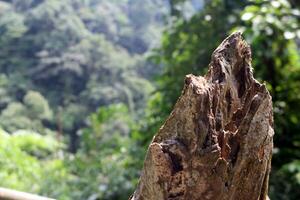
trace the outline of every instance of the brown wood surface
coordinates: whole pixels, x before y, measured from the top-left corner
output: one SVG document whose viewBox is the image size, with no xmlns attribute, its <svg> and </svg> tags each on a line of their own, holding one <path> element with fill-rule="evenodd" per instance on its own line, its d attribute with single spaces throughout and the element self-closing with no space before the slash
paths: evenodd
<svg viewBox="0 0 300 200">
<path fill-rule="evenodd" d="M 183 91 L 172 112 L 153 139 L 148 149 L 139 183 L 136 190 L 130 199 L 135 200 L 241 200 L 263 200 L 267 198 L 269 176 L 273 143 L 273 118 L 271 97 L 265 86 L 254 79 L 251 64 L 251 51 L 249 46 L 242 38 L 241 33 L 237 32 L 225 39 L 213 53 L 208 72 L 204 77 L 191 75 L 186 75 Z"/>
</svg>

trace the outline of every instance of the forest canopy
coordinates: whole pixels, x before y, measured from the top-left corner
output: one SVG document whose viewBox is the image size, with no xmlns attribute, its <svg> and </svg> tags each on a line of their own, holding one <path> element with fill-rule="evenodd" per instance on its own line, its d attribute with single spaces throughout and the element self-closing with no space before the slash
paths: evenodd
<svg viewBox="0 0 300 200">
<path fill-rule="evenodd" d="M 254 74 L 260 81 L 264 81 L 272 96 L 275 122 L 274 150 L 269 195 L 271 199 L 300 199 L 300 193 L 300 79 L 300 3 L 294 0 L 164 0 L 22 0 L 0 0 L 0 169 L 1 187 L 15 189 L 63 200 L 78 199 L 127 199 L 136 187 L 147 146 L 170 112 L 181 92 L 184 78 L 186 74 L 202 75 L 207 70 L 211 53 L 226 36 L 236 30 L 242 31 L 247 42 L 251 44 L 254 70 Z"/>
</svg>

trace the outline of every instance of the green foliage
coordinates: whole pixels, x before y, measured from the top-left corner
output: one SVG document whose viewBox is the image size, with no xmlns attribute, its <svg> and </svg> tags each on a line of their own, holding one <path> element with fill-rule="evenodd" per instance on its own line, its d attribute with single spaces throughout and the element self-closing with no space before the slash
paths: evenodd
<svg viewBox="0 0 300 200">
<path fill-rule="evenodd" d="M 275 199 L 298 199 L 299 195 L 297 189 L 298 187 L 299 189 L 300 179 L 300 164 L 299 160 L 295 160 L 292 162 L 284 165 L 271 176 L 271 179 L 272 183 L 270 186 L 270 198 Z"/>
<path fill-rule="evenodd" d="M 82 134 L 81 147 L 73 159 L 69 161 L 70 172 L 74 174 L 74 179 L 72 182 L 74 185 L 73 191 L 78 191 L 71 194 L 71 199 L 127 199 L 132 192 L 137 182 L 138 170 L 141 165 L 143 153 L 139 152 L 139 148 L 131 138 L 129 133 L 131 132 L 134 126 L 126 106 L 121 104 L 117 104 L 112 106 L 100 108 L 97 112 L 92 114 L 89 118 L 89 127 L 82 130 Z M 83 192 L 81 188 L 84 188 Z"/>
<path fill-rule="evenodd" d="M 56 154 L 61 150 L 61 146 L 52 136 L 41 136 L 40 134 L 29 131 L 19 131 L 13 134 L 9 134 L 0 129 L 0 134 L 1 138 L 0 145 L 0 177 L 2 181 L 1 183 L 1 187 L 13 188 L 18 190 L 41 194 L 49 194 L 49 196 L 56 197 L 55 193 L 59 190 L 62 195 L 68 195 L 66 190 L 65 180 L 68 180 L 68 175 L 61 159 L 57 158 Z M 50 188 L 46 183 L 51 183 Z M 59 185 L 59 187 L 52 187 L 55 185 Z M 52 176 L 48 176 L 50 172 Z"/>
<path fill-rule="evenodd" d="M 52 112 L 49 107 L 47 100 L 39 93 L 34 91 L 28 91 L 23 100 L 24 104 L 31 113 L 30 114 L 32 118 L 48 119 L 49 121 L 52 117 Z"/>
<path fill-rule="evenodd" d="M 139 73 L 150 66 L 149 62 L 145 61 L 145 55 L 153 44 L 153 38 L 159 38 L 162 23 L 159 19 L 164 13 L 166 9 L 148 9 L 160 7 L 154 0 L 148 0 L 143 3 L 139 1 L 115 1 L 89 0 L 85 1 L 75 0 L 60 1 L 56 0 L 15 0 L 11 3 L 0 2 L 1 14 L 0 23 L 0 57 L 5 59 L 0 59 L 0 73 L 8 80 L 0 89 L 1 100 L 0 105 L 0 111 L 4 118 L 16 116 L 16 120 L 5 120 L 0 123 L 5 130 L 12 131 L 22 128 L 28 128 L 29 118 L 20 112 L 30 114 L 26 110 L 28 106 L 33 110 L 30 115 L 49 122 L 42 124 L 47 128 L 65 133 L 70 137 L 70 148 L 75 151 L 78 142 L 76 134 L 85 124 L 86 117 L 98 107 L 118 103 L 125 103 L 131 111 L 135 110 L 137 114 L 134 118 L 141 116 L 146 105 L 146 100 L 153 88 L 146 75 Z M 42 105 L 36 103 L 42 101 L 32 99 L 40 97 L 30 97 L 35 105 L 28 105 L 29 97 L 24 97 L 28 91 L 36 91 L 44 95 L 51 106 L 52 112 L 36 114 Z M 13 101 L 22 105 L 10 105 Z M 39 128 L 34 128 L 39 132 L 45 132 Z"/>
<path fill-rule="evenodd" d="M 22 15 L 13 12 L 9 9 L 7 9 L 6 13 L 1 15 L 1 21 L 0 25 L 1 29 L 0 28 L 1 39 L 5 38 L 5 39 L 9 40 L 13 40 L 14 39 L 19 38 L 23 35 L 26 30 L 26 27 L 24 23 L 24 19 Z M 1 43 L 4 43 L 6 41 L 1 41 Z"/>
<path fill-rule="evenodd" d="M 134 128 L 134 124 L 126 106 L 122 104 L 117 104 L 112 106 L 100 108 L 97 112 L 92 114 L 89 118 L 89 126 L 80 131 L 82 134 L 82 138 L 79 149 L 76 154 L 63 153 L 63 146 L 52 137 L 48 135 L 43 136 L 37 133 L 26 131 L 18 131 L 10 135 L 1 129 L 0 155 L 1 170 L 0 175 L 2 180 L 7 180 L 1 186 L 39 194 L 63 200 L 74 199 L 127 199 L 132 192 L 137 182 L 138 174 L 142 164 L 144 154 L 138 146 L 131 138 L 130 133 Z"/>
<path fill-rule="evenodd" d="M 155 0 L 137 1 L 129 0 L 115 1 L 93 0 L 14 0 L 0 2 L 0 127 L 12 134 L 0 141 L 5 143 L 8 155 L 0 158 L 2 172 L 1 179 L 11 179 L 1 186 L 37 193 L 60 199 L 127 199 L 137 181 L 138 174 L 143 158 L 139 148 L 130 132 L 138 133 L 137 120 L 143 116 L 147 101 L 154 87 L 148 78 L 157 71 L 152 69 L 153 64 L 146 60 L 147 53 L 159 40 L 162 27 L 163 16 L 168 12 L 166 8 Z M 49 139 L 47 135 L 56 136 L 59 141 L 65 143 L 68 148 L 62 148 L 55 140 Z M 29 130 L 25 134 L 18 134 L 24 129 Z M 32 131 L 40 134 L 26 134 Z M 98 106 L 102 108 L 94 113 Z M 15 144 L 9 146 L 13 139 Z"/>
<path fill-rule="evenodd" d="M 25 129 L 34 130 L 43 133 L 50 131 L 43 126 L 43 120 L 52 120 L 52 112 L 49 106 L 47 101 L 40 93 L 33 91 L 28 91 L 21 102 L 10 102 L 2 111 L 0 117 L 0 125 L 6 130 L 12 132 L 16 131 L 20 129 Z"/>
<path fill-rule="evenodd" d="M 4 74 L 0 74 L 0 109 L 3 109 L 11 100 L 11 96 L 10 98 L 9 92 L 7 88 L 9 83 L 7 82 L 9 82 L 7 76 Z"/>
<path fill-rule="evenodd" d="M 245 8 L 241 15 L 241 19 L 243 20 L 242 27 L 247 40 L 251 41 L 253 54 L 253 64 L 255 68 L 255 74 L 262 80 L 267 81 L 267 86 L 271 92 L 273 98 L 274 108 L 275 132 L 275 141 L 276 152 L 273 157 L 273 168 L 271 180 L 271 184 L 274 185 L 271 195 L 271 199 L 283 199 L 287 197 L 290 199 L 298 199 L 300 196 L 298 189 L 300 185 L 297 181 L 297 170 L 286 170 L 294 165 L 294 169 L 300 163 L 294 159 L 299 159 L 300 153 L 299 146 L 300 138 L 298 134 L 300 127 L 298 122 L 300 119 L 300 98 L 299 94 L 300 76 L 300 66 L 299 45 L 297 48 L 296 38 L 300 39 L 300 23 L 299 21 L 300 13 L 299 9 L 293 9 L 287 0 L 274 0 L 272 1 L 252 1 L 250 5 Z M 289 185 L 285 191 L 280 188 L 283 186 L 277 183 L 279 176 L 282 182 Z"/>
</svg>

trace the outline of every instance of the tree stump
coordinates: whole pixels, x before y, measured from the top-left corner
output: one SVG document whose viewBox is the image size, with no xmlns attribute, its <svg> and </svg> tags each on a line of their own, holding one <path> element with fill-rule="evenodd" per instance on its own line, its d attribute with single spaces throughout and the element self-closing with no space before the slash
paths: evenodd
<svg viewBox="0 0 300 200">
<path fill-rule="evenodd" d="M 191 75 L 187 75 L 182 93 L 169 117 L 154 137 L 148 149 L 139 183 L 136 190 L 130 199 L 135 200 L 247 200 L 263 200 L 267 198 L 269 176 L 273 143 L 273 118 L 271 97 L 264 84 L 260 84 L 253 76 L 251 62 L 251 51 L 249 46 L 242 38 L 241 33 L 237 32 L 231 35 L 223 41 L 217 49 L 213 52 L 208 72 L 204 77 Z"/>
</svg>

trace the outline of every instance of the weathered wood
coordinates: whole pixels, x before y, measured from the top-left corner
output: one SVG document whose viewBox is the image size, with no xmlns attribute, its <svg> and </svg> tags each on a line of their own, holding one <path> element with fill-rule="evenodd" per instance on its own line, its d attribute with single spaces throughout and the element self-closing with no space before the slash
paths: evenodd
<svg viewBox="0 0 300 200">
<path fill-rule="evenodd" d="M 135 200 L 223 200 L 263 200 L 267 198 L 269 176 L 273 143 L 273 118 L 271 97 L 265 86 L 254 79 L 251 64 L 251 54 L 250 47 L 242 38 L 241 33 L 237 32 L 227 37 L 213 53 L 207 76 L 201 77 L 190 75 L 186 75 L 184 89 L 171 114 L 155 136 L 149 147 L 144 163 L 144 167 L 136 190 L 130 199 Z"/>
<path fill-rule="evenodd" d="M 56 199 L 51 199 L 49 198 L 36 195 L 28 193 L 18 191 L 4 188 L 0 188 L 0 200 L 54 200 Z"/>
</svg>

